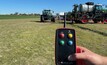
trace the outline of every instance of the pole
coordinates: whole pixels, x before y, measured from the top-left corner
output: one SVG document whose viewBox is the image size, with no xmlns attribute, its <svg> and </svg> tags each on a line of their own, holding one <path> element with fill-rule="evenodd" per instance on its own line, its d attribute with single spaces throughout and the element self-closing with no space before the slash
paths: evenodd
<svg viewBox="0 0 107 65">
<path fill-rule="evenodd" d="M 66 13 L 64 13 L 64 29 L 66 26 Z"/>
</svg>

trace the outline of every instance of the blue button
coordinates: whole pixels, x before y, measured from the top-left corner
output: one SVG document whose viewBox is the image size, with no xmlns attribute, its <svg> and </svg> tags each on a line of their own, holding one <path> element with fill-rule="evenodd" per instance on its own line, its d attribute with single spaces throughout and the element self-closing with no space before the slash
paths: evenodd
<svg viewBox="0 0 107 65">
<path fill-rule="evenodd" d="M 73 45 L 73 41 L 68 41 L 68 45 Z"/>
</svg>

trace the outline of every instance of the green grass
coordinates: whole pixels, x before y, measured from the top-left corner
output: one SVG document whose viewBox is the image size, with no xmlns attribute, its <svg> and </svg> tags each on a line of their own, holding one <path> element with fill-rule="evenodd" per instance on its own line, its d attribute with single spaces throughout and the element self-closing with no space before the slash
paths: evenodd
<svg viewBox="0 0 107 65">
<path fill-rule="evenodd" d="M 56 23 L 41 23 L 39 22 L 39 18 L 32 18 L 28 19 L 11 19 L 5 20 L 7 19 L 1 20 L 0 21 L 0 65 L 55 65 L 54 56 L 55 47 L 54 49 L 55 38 L 55 31 L 57 28 L 61 28 L 63 25 L 64 24 Z M 106 33 L 107 29 L 106 31 L 107 26 L 104 24 L 92 24 L 94 25 L 88 24 L 75 24 L 73 25 L 67 24 L 67 27 L 72 28 L 76 30 L 77 44 L 85 47 L 97 53 L 102 55 L 107 56 L 107 36 L 105 36 L 96 32 L 94 32 L 90 30 L 87 30 L 90 29 L 95 30 L 105 33 Z M 87 29 L 82 29 L 81 27 L 82 27 L 89 28 Z M 103 28 L 105 29 L 100 29 Z M 80 27 L 78 26 L 82 26 Z"/>
<path fill-rule="evenodd" d="M 0 15 L 0 19 L 18 19 L 31 18 L 36 18 L 40 16 L 30 15 Z"/>
<path fill-rule="evenodd" d="M 84 24 L 86 25 L 82 24 L 81 25 L 79 24 L 78 26 L 78 24 L 75 26 L 80 27 L 87 28 L 89 30 L 90 29 L 92 31 L 101 32 L 105 34 L 107 34 L 107 24 Z"/>
</svg>

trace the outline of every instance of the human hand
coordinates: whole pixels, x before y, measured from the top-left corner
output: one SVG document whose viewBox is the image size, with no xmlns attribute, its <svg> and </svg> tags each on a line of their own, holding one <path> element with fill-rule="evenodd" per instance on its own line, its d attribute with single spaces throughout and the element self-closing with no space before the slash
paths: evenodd
<svg viewBox="0 0 107 65">
<path fill-rule="evenodd" d="M 74 60 L 78 61 L 77 62 L 77 65 L 107 65 L 107 58 L 106 58 L 91 51 L 83 47 L 79 46 L 77 46 L 76 49 L 77 53 L 73 55 L 72 54 L 69 58 L 69 61 L 71 59 L 71 61 Z M 70 57 L 71 57 L 71 58 L 70 58 Z"/>
</svg>

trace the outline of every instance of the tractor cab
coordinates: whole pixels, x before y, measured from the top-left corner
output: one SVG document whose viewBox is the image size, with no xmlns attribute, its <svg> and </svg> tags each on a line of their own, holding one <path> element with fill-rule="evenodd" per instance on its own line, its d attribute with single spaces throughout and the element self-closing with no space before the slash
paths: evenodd
<svg viewBox="0 0 107 65">
<path fill-rule="evenodd" d="M 53 12 L 50 10 L 45 10 L 41 12 L 44 14 L 42 15 L 50 15 L 51 16 Z"/>
<path fill-rule="evenodd" d="M 101 12 L 101 14 L 103 9 L 102 4 L 98 4 L 96 5 L 95 5 L 94 9 L 96 13 Z"/>
<path fill-rule="evenodd" d="M 51 10 L 43 10 L 42 13 L 41 18 L 41 22 L 44 22 L 46 20 L 52 20 L 50 21 L 55 22 L 55 17 L 53 15 L 54 12 Z"/>
</svg>

